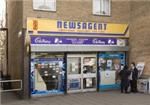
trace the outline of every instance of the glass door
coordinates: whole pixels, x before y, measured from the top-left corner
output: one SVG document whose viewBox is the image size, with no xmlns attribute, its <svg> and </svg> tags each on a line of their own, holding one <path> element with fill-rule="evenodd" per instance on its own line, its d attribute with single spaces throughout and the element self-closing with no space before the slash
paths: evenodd
<svg viewBox="0 0 150 105">
<path fill-rule="evenodd" d="M 71 54 L 67 56 L 67 91 L 68 93 L 77 92 L 96 91 L 97 77 L 96 79 L 97 73 L 97 61 L 96 54 Z"/>
<path fill-rule="evenodd" d="M 67 60 L 67 91 L 70 92 L 80 92 L 81 90 L 81 82 L 82 84 L 81 80 L 82 81 L 81 77 L 82 79 L 81 70 L 81 57 L 80 57 L 76 55 L 68 55 Z"/>
<path fill-rule="evenodd" d="M 97 60 L 96 55 L 84 55 L 83 58 L 82 72 L 83 74 L 83 91 L 96 91 L 97 77 L 96 79 L 97 73 Z"/>
</svg>

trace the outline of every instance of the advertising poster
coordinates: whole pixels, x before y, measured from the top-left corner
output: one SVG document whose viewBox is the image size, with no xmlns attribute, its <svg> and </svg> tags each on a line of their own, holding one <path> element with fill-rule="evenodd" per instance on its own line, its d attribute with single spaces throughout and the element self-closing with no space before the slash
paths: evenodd
<svg viewBox="0 0 150 105">
<path fill-rule="evenodd" d="M 107 60 L 107 68 L 109 68 L 109 70 L 112 66 L 112 60 Z"/>
<path fill-rule="evenodd" d="M 105 53 L 100 53 L 99 56 L 99 66 L 100 76 L 100 80 L 99 87 L 100 85 L 100 90 L 105 89 L 103 90 L 108 89 L 113 89 L 118 88 L 120 87 L 120 83 L 119 72 L 121 69 L 121 65 L 125 65 L 125 53 L 121 52 L 111 53 L 112 52 L 107 53 L 109 52 L 103 52 Z"/>
<path fill-rule="evenodd" d="M 68 90 L 77 90 L 81 88 L 81 84 L 80 86 L 81 82 L 79 78 L 75 78 L 77 79 L 69 79 L 68 82 Z"/>
<path fill-rule="evenodd" d="M 145 62 L 138 62 L 136 66 L 137 70 L 138 68 L 139 78 L 142 74 L 145 66 Z"/>
<path fill-rule="evenodd" d="M 30 94 L 35 95 L 39 95 L 43 94 L 41 95 L 52 94 L 60 94 L 64 93 L 64 87 L 65 87 L 64 85 L 65 73 L 64 69 L 63 58 L 38 58 L 36 59 L 36 58 L 31 60 L 31 76 L 30 74 L 31 80 L 31 89 L 32 93 Z"/>
<path fill-rule="evenodd" d="M 73 45 L 71 44 L 78 45 L 108 45 L 117 46 L 117 38 L 93 38 L 89 37 L 87 38 L 83 37 L 79 38 L 73 37 L 56 37 L 52 36 L 54 37 L 50 36 L 38 36 L 32 35 L 31 37 L 30 35 L 31 45 L 57 45 L 55 44 L 59 45 L 57 44 L 62 45 L 70 44 Z"/>
</svg>

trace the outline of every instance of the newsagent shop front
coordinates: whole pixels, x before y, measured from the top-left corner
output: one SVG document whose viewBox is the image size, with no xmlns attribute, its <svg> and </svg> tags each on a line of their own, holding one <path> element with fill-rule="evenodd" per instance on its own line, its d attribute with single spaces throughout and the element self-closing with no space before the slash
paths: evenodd
<svg viewBox="0 0 150 105">
<path fill-rule="evenodd" d="M 99 92 L 110 89 L 119 89 L 120 83 L 118 73 L 121 69 L 123 65 L 127 63 L 128 41 L 129 36 L 128 35 L 128 24 L 112 24 L 93 22 L 66 21 L 34 18 L 27 18 L 27 33 L 30 37 L 30 75 L 30 95 L 34 97 L 34 96 L 57 95 L 55 94 L 73 93 L 82 92 L 97 91 Z"/>
</svg>

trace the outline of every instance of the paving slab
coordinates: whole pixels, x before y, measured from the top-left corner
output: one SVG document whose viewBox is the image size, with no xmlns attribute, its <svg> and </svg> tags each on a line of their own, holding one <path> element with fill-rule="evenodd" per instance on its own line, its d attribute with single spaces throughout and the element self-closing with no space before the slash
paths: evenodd
<svg viewBox="0 0 150 105">
<path fill-rule="evenodd" d="M 101 93 L 96 92 L 80 93 L 72 94 L 57 96 L 53 96 L 37 98 L 32 99 L 28 100 L 22 100 L 12 94 L 10 94 L 2 96 L 2 105 L 150 105 L 150 95 L 146 94 L 139 93 L 121 94 L 120 91 L 109 91 L 105 92 L 99 92 Z"/>
</svg>

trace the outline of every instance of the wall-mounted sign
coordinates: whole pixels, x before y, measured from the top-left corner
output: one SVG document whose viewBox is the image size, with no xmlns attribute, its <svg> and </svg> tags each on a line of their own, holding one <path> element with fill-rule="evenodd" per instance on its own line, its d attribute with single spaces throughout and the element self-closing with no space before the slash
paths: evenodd
<svg viewBox="0 0 150 105">
<path fill-rule="evenodd" d="M 60 44 L 58 45 L 63 44 L 68 44 L 83 45 L 117 45 L 117 39 L 115 38 L 90 38 L 92 37 L 88 38 L 85 38 L 81 37 L 83 38 L 68 37 L 59 37 L 43 36 L 33 36 L 35 35 L 31 36 L 31 43 L 32 45 L 43 44 L 47 44 L 45 45 L 52 44 Z"/>
<path fill-rule="evenodd" d="M 126 46 L 127 42 L 125 39 L 118 39 L 117 41 L 117 45 L 120 46 Z"/>
<path fill-rule="evenodd" d="M 61 34 L 68 34 L 73 35 L 71 34 L 82 35 L 90 35 L 107 36 L 117 36 L 128 37 L 128 25 L 126 24 L 117 24 L 105 23 L 91 22 L 87 22 L 71 21 L 53 20 L 47 19 L 29 18 L 27 20 L 27 29 L 29 34 L 32 35 L 36 34 L 36 35 L 53 34 L 59 34 L 61 37 Z M 37 33 L 34 33 L 34 27 L 35 27 L 33 23 L 35 23 L 36 20 L 36 26 L 38 26 L 38 29 L 36 29 Z"/>
<path fill-rule="evenodd" d="M 139 78 L 142 74 L 145 66 L 145 62 L 138 62 L 136 66 L 136 67 L 138 70 Z"/>
</svg>

